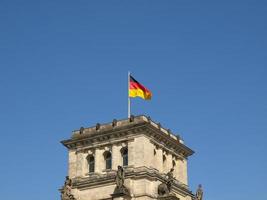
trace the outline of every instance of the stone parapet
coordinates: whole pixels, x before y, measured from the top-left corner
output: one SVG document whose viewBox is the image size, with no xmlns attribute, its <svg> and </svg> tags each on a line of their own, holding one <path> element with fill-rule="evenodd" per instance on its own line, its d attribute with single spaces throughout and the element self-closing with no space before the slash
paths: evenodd
<svg viewBox="0 0 267 200">
<path fill-rule="evenodd" d="M 76 150 L 87 148 L 85 147 L 99 146 L 114 142 L 136 137 L 136 135 L 145 135 L 153 140 L 155 144 L 164 147 L 166 150 L 175 152 L 179 156 L 186 157 L 190 156 L 195 152 L 186 146 L 179 136 L 172 134 L 170 130 L 162 128 L 161 125 L 154 122 L 149 118 L 142 115 L 134 118 L 134 121 L 130 122 L 128 119 L 122 120 L 117 121 L 116 127 L 111 124 L 113 123 L 103 124 L 97 124 L 97 126 L 88 128 L 82 128 L 82 130 L 78 130 L 73 132 L 72 138 L 67 140 L 63 140 L 61 143 L 69 149 L 78 149 Z"/>
</svg>

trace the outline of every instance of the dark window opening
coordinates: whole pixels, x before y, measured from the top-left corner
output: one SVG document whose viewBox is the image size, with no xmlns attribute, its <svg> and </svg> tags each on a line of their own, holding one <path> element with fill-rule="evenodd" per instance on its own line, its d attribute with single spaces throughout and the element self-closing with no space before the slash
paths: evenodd
<svg viewBox="0 0 267 200">
<path fill-rule="evenodd" d="M 123 162 L 123 166 L 128 166 L 128 149 L 127 148 L 123 148 L 121 152 L 122 154 Z"/>
<path fill-rule="evenodd" d="M 89 169 L 89 173 L 94 172 L 95 168 L 95 163 L 94 156 L 90 156 L 86 159 L 88 160 Z"/>
<path fill-rule="evenodd" d="M 106 169 L 111 169 L 112 167 L 112 157 L 110 152 L 105 152 L 104 156 L 106 164 Z"/>
</svg>

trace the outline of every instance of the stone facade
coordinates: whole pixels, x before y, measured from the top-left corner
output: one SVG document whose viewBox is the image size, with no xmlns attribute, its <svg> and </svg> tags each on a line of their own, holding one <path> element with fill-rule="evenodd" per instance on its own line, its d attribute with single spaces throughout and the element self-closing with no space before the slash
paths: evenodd
<svg viewBox="0 0 267 200">
<path fill-rule="evenodd" d="M 131 120 L 127 119 L 119 121 L 115 120 L 111 123 L 105 124 L 98 124 L 93 127 L 81 129 L 73 132 L 71 139 L 62 141 L 62 143 L 68 150 L 69 159 L 68 162 L 68 175 L 72 182 L 72 193 L 77 200 L 105 200 L 114 199 L 118 200 L 122 199 L 137 200 L 164 199 L 169 199 L 192 200 L 194 196 L 188 187 L 187 172 L 187 160 L 194 152 L 184 144 L 180 137 L 172 134 L 171 131 L 163 128 L 148 117 L 144 116 L 137 116 Z M 129 190 L 129 194 L 117 196 L 113 195 L 116 186 L 115 181 L 116 172 L 119 165 L 123 167 L 125 174 L 124 186 Z M 166 175 L 172 167 L 174 169 L 173 174 L 174 178 L 171 189 L 170 194 L 166 196 L 162 196 L 158 195 L 158 186 L 162 183 L 166 183 L 167 180 Z"/>
</svg>

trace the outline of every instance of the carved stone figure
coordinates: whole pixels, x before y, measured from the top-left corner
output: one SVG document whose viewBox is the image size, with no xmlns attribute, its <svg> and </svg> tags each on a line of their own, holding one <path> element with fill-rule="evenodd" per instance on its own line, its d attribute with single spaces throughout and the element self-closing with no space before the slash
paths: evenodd
<svg viewBox="0 0 267 200">
<path fill-rule="evenodd" d="M 168 195 L 170 191 L 169 190 L 166 183 L 161 183 L 158 187 L 158 194 L 161 196 Z"/>
<path fill-rule="evenodd" d="M 167 174 L 167 186 L 169 191 L 170 191 L 174 180 L 174 177 L 173 173 L 174 169 L 172 167 L 169 172 Z"/>
<path fill-rule="evenodd" d="M 118 166 L 118 169 L 116 177 L 116 184 L 118 188 L 122 188 L 123 187 L 125 174 L 123 169 L 122 166 Z"/>
<path fill-rule="evenodd" d="M 174 169 L 172 167 L 171 170 L 168 172 L 166 176 L 167 176 L 167 179 L 166 183 L 161 183 L 158 187 L 158 193 L 160 196 L 164 196 L 169 194 L 171 190 L 171 189 L 174 179 L 173 173 Z"/>
<path fill-rule="evenodd" d="M 196 200 L 203 200 L 203 191 L 202 186 L 200 183 L 196 192 L 196 196 L 195 194 L 196 197 Z"/>
<path fill-rule="evenodd" d="M 114 195 L 115 194 L 126 195 L 124 194 L 128 195 L 129 193 L 128 189 L 124 186 L 125 173 L 122 166 L 118 166 L 118 169 L 115 180 L 116 181 L 116 185 L 117 185 L 114 191 Z"/>
<path fill-rule="evenodd" d="M 71 178 L 70 180 L 68 176 L 66 176 L 66 178 L 63 189 L 61 192 L 61 200 L 76 200 L 74 196 L 71 194 L 72 184 Z"/>
</svg>

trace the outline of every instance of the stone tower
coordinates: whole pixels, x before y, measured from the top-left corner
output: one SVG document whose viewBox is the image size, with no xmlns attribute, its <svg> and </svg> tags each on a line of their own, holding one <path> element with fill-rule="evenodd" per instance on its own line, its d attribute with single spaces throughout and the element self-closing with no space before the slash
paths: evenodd
<svg viewBox="0 0 267 200">
<path fill-rule="evenodd" d="M 66 178 L 65 185 L 60 190 L 62 194 L 61 199 L 66 200 L 72 199 L 81 200 L 121 200 L 125 199 L 134 200 L 151 200 L 155 199 L 178 200 L 193 200 L 194 196 L 188 186 L 187 163 L 188 159 L 194 152 L 186 146 L 180 137 L 172 134 L 170 130 L 164 128 L 158 123 L 153 122 L 149 117 L 143 116 L 132 116 L 128 119 L 120 120 L 114 120 L 110 123 L 104 124 L 97 124 L 95 126 L 74 131 L 70 139 L 61 142 L 68 150 L 68 175 Z"/>
</svg>

